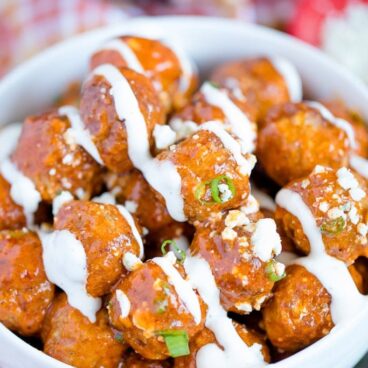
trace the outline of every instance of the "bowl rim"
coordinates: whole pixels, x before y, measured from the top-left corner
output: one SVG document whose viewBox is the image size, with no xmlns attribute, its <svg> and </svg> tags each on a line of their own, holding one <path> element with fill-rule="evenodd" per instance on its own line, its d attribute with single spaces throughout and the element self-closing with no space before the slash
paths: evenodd
<svg viewBox="0 0 368 368">
<path fill-rule="evenodd" d="M 93 37 L 104 39 L 121 34 L 129 34 L 129 27 L 137 27 L 140 23 L 157 25 L 161 28 L 164 23 L 167 27 L 171 23 L 185 23 L 189 22 L 199 28 L 204 27 L 209 29 L 221 27 L 231 28 L 235 31 L 238 30 L 257 33 L 258 36 L 283 44 L 289 44 L 296 52 L 300 50 L 315 57 L 319 63 L 327 65 L 334 73 L 338 74 L 349 83 L 353 85 L 368 103 L 368 87 L 349 71 L 316 48 L 300 40 L 279 31 L 258 25 L 244 22 L 237 20 L 216 17 L 194 16 L 165 16 L 149 17 L 145 16 L 132 18 L 121 24 L 106 26 L 84 32 L 57 43 L 34 56 L 30 59 L 18 65 L 5 75 L 0 81 L 0 94 L 19 82 L 42 60 L 50 58 L 52 54 L 59 52 L 64 49 L 80 43 L 87 38 Z M 308 354 L 316 357 L 329 346 L 331 350 L 336 341 L 349 332 L 352 333 L 355 327 L 368 318 L 368 306 L 355 316 L 349 323 L 337 327 L 335 333 L 329 334 L 306 348 L 279 362 L 269 365 L 275 368 L 299 367 L 303 364 L 304 356 Z M 69 366 L 45 354 L 24 341 L 0 323 L 0 329 L 5 328 L 13 341 L 29 351 L 30 355 L 41 357 L 49 364 L 56 368 Z M 368 119 L 368 112 L 364 116 Z"/>
</svg>

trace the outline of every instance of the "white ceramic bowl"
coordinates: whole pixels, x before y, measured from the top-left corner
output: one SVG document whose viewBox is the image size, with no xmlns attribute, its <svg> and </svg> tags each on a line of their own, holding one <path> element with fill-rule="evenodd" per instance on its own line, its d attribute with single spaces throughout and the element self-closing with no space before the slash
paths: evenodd
<svg viewBox="0 0 368 368">
<path fill-rule="evenodd" d="M 89 56 L 104 40 L 123 33 L 146 34 L 152 37 L 169 38 L 181 44 L 195 61 L 203 75 L 215 65 L 224 61 L 241 57 L 270 54 L 284 56 L 296 66 L 302 76 L 305 95 L 315 99 L 327 97 L 339 97 L 358 110 L 368 119 L 368 90 L 363 84 L 317 50 L 297 40 L 275 31 L 252 25 L 245 25 L 234 21 L 212 18 L 178 17 L 164 17 L 162 18 L 142 18 L 133 20 L 121 25 L 87 33 L 51 48 L 16 69 L 0 82 L 0 122 L 3 124 L 23 119 L 26 115 L 37 112 L 50 105 L 71 80 L 81 79 L 86 75 Z M 368 348 L 368 307 L 345 326 L 339 326 L 338 330 L 309 347 L 287 359 L 271 366 L 275 368 L 351 368 L 363 355 Z M 68 366 L 49 357 L 30 346 L 17 337 L 0 324 L 0 368 L 64 368 Z"/>
</svg>

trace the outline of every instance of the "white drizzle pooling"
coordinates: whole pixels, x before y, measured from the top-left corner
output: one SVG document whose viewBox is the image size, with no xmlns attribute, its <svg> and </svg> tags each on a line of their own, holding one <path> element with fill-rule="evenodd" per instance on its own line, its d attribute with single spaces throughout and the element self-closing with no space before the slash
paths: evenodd
<svg viewBox="0 0 368 368">
<path fill-rule="evenodd" d="M 174 253 L 170 251 L 163 257 L 157 257 L 152 259 L 153 262 L 157 264 L 168 277 L 168 282 L 173 285 L 180 299 L 183 303 L 187 309 L 192 315 L 197 326 L 201 320 L 201 309 L 198 297 L 188 282 L 184 280 L 180 274 L 174 266 L 176 259 Z"/>
<path fill-rule="evenodd" d="M 251 160 L 249 161 L 243 156 L 240 144 L 223 128 L 221 122 L 214 121 L 210 121 L 205 123 L 200 126 L 200 129 L 210 131 L 216 135 L 221 141 L 224 147 L 229 150 L 233 157 L 236 162 L 240 168 L 242 174 L 249 176 L 254 166 L 256 160 Z"/>
<path fill-rule="evenodd" d="M 139 73 L 145 74 L 144 69 L 133 50 L 129 46 L 128 44 L 121 39 L 117 38 L 109 41 L 100 48 L 97 52 L 109 50 L 117 51 L 126 63 L 129 68 Z"/>
<path fill-rule="evenodd" d="M 196 361 L 197 368 L 222 368 L 226 367 L 237 368 L 262 367 L 266 366 L 262 356 L 260 344 L 254 344 L 250 347 L 245 344 L 238 334 L 231 320 L 223 308 L 220 303 L 220 293 L 213 276 L 209 265 L 205 260 L 197 256 L 191 257 L 188 256 L 184 263 L 185 270 L 189 277 L 189 281 L 199 294 L 208 307 L 205 325 L 209 329 L 215 334 L 216 339 L 223 349 L 214 343 L 207 344 L 197 352 Z"/>
<path fill-rule="evenodd" d="M 109 64 L 105 64 L 96 68 L 92 74 L 103 76 L 111 86 L 111 93 L 113 97 L 117 114 L 120 120 L 124 121 L 127 132 L 128 146 L 128 151 L 129 157 L 135 167 L 141 171 L 150 185 L 164 197 L 170 215 L 177 221 L 186 221 L 186 217 L 184 213 L 184 203 L 181 194 L 181 178 L 175 166 L 172 162 L 153 159 L 150 153 L 150 149 L 146 124 L 143 114 L 141 113 L 137 99 L 128 82 L 116 67 Z"/>
<path fill-rule="evenodd" d="M 117 289 L 116 292 L 116 298 L 119 304 L 120 310 L 120 315 L 122 318 L 126 318 L 129 314 L 131 305 L 130 301 L 125 293 L 121 290 Z"/>
<path fill-rule="evenodd" d="M 299 74 L 293 64 L 292 64 L 287 60 L 283 58 L 279 57 L 272 57 L 268 60 L 270 60 L 274 67 L 283 78 L 287 86 L 290 100 L 293 102 L 298 102 L 302 100 L 302 82 Z"/>
<path fill-rule="evenodd" d="M 319 103 L 314 101 L 306 101 L 305 103 L 311 107 L 319 111 L 324 118 L 342 130 L 347 134 L 350 146 L 352 149 L 356 149 L 357 147 L 354 130 L 352 126 L 349 122 L 345 120 L 340 118 L 336 118 L 326 107 Z M 368 179 L 368 161 L 367 159 L 353 153 L 351 153 L 350 158 L 350 163 L 351 167 L 364 177 Z"/>
<path fill-rule="evenodd" d="M 140 258 L 143 258 L 144 254 L 144 248 L 141 236 L 137 228 L 134 220 L 132 216 L 129 212 L 124 206 L 120 205 L 116 205 L 116 206 L 120 213 L 123 217 L 128 223 L 132 231 L 134 237 L 139 246 L 140 250 L 139 255 Z"/>
<path fill-rule="evenodd" d="M 331 296 L 331 313 L 334 324 L 336 325 L 353 317 L 367 302 L 367 298 L 360 294 L 345 264 L 341 261 L 333 257 L 329 256 L 326 252 L 321 232 L 316 223 L 314 216 L 299 194 L 288 189 L 283 189 L 276 195 L 276 203 L 299 219 L 304 232 L 310 243 L 310 254 L 306 257 L 302 257 L 292 261 L 305 267 L 319 279 Z"/>
<path fill-rule="evenodd" d="M 62 230 L 49 233 L 39 231 L 39 236 L 41 240 L 43 251 L 43 263 L 48 280 L 61 288 L 67 295 L 69 304 L 73 307 L 77 309 L 93 323 L 96 321 L 96 312 L 101 308 L 101 299 L 92 297 L 87 293 L 86 286 L 88 273 L 86 256 L 84 248 L 82 244 L 72 233 L 67 230 Z"/>
<path fill-rule="evenodd" d="M 255 147 L 256 132 L 254 126 L 247 117 L 227 95 L 224 91 L 213 86 L 207 82 L 202 85 L 200 90 L 204 97 L 208 103 L 221 109 L 226 117 L 228 123 L 231 127 L 232 133 L 238 137 L 242 145 L 242 153 L 252 152 Z"/>
<path fill-rule="evenodd" d="M 1 164 L 0 169 L 1 173 L 11 186 L 10 194 L 15 203 L 23 207 L 24 213 L 26 217 L 28 226 L 31 226 L 33 223 L 35 213 L 41 201 L 41 195 L 37 190 L 33 182 L 20 171 L 13 162 L 10 161 L 10 159 L 5 159 Z"/>
<path fill-rule="evenodd" d="M 36 189 L 32 181 L 21 173 L 14 163 L 9 158 L 9 157 L 16 147 L 19 138 L 21 133 L 22 127 L 22 123 L 15 123 L 1 129 L 0 134 L 0 145 L 1 149 L 0 156 L 0 171 L 3 176 L 11 186 L 10 194 L 15 203 L 23 207 L 24 213 L 29 227 L 33 224 L 33 217 L 34 213 L 37 209 L 41 199 L 40 193 Z"/>
<path fill-rule="evenodd" d="M 101 165 L 103 165 L 103 160 L 102 160 L 89 132 L 85 127 L 83 122 L 77 109 L 73 106 L 64 106 L 58 109 L 59 115 L 65 115 L 68 119 L 70 123 L 71 127 L 67 131 L 69 136 L 72 136 L 75 143 L 79 145 L 85 149 L 94 159 L 97 162 Z"/>
</svg>

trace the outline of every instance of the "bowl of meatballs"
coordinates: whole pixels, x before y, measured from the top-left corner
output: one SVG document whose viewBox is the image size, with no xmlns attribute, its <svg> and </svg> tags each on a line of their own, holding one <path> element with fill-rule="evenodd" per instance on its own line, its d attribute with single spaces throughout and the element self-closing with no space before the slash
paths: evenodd
<svg viewBox="0 0 368 368">
<path fill-rule="evenodd" d="M 137 19 L 118 26 L 84 34 L 49 49 L 18 68 L 0 82 L 0 366 L 6 368 L 123 368 L 166 368 L 353 367 L 368 349 L 368 115 L 368 91 L 363 85 L 315 49 L 278 32 L 225 20 L 206 18 L 170 17 Z"/>
</svg>

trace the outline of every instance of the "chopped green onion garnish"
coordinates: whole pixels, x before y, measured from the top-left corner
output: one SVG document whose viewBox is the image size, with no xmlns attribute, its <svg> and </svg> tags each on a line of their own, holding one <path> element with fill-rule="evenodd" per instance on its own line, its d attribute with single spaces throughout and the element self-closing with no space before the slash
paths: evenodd
<svg viewBox="0 0 368 368">
<path fill-rule="evenodd" d="M 124 343 L 123 334 L 120 332 L 116 331 L 114 334 L 114 339 L 120 343 L 122 344 Z"/>
<path fill-rule="evenodd" d="M 235 196 L 236 191 L 232 179 L 225 175 L 221 175 L 209 181 L 201 183 L 197 186 L 194 194 L 196 199 L 202 203 L 207 204 L 222 203 L 226 202 Z M 221 191 L 219 185 L 222 184 L 226 184 L 231 193 L 231 197 L 227 199 L 223 199 L 221 196 Z M 203 196 L 205 195 L 207 186 L 210 188 L 212 200 L 211 201 L 203 200 Z"/>
<path fill-rule="evenodd" d="M 207 82 L 213 87 L 219 89 L 220 87 L 221 86 L 217 83 L 211 81 Z"/>
<path fill-rule="evenodd" d="M 285 277 L 286 275 L 286 273 L 284 272 L 280 275 L 277 271 L 276 267 L 277 263 L 278 262 L 272 259 L 267 264 L 265 270 L 268 277 L 270 281 L 275 282 L 279 281 Z"/>
<path fill-rule="evenodd" d="M 335 235 L 341 232 L 345 227 L 345 221 L 343 217 L 342 216 L 335 219 L 330 220 L 326 221 L 322 224 L 320 228 L 323 234 L 328 235 Z"/>
<path fill-rule="evenodd" d="M 157 334 L 163 337 L 170 355 L 170 356 L 174 358 L 182 356 L 189 355 L 190 353 L 188 341 L 188 333 L 184 330 L 164 330 L 162 331 L 158 331 Z"/>
<path fill-rule="evenodd" d="M 155 301 L 155 302 L 157 313 L 161 314 L 165 312 L 168 306 L 168 302 L 167 299 L 161 299 L 163 300 L 159 300 Z"/>
<path fill-rule="evenodd" d="M 174 249 L 174 253 L 175 253 L 178 258 L 179 256 L 179 262 L 182 263 L 185 261 L 186 257 L 186 252 L 178 247 L 178 246 L 175 241 L 176 240 L 166 240 L 162 243 L 161 248 L 161 250 L 163 255 L 166 255 L 167 253 L 166 249 L 167 245 L 171 245 Z"/>
</svg>

